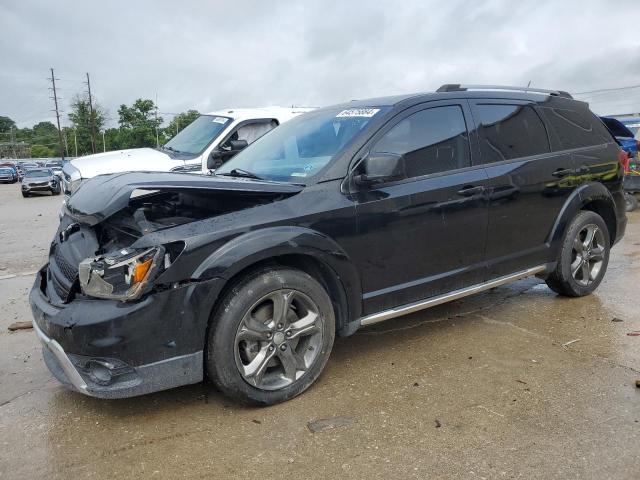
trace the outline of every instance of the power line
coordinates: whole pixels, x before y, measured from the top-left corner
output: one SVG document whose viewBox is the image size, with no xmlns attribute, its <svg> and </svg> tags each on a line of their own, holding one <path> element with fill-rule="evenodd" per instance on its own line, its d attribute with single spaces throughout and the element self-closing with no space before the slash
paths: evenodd
<svg viewBox="0 0 640 480">
<path fill-rule="evenodd" d="M 617 91 L 627 90 L 631 89 L 640 88 L 640 85 L 631 85 L 633 86 L 619 87 L 615 88 L 601 89 L 589 91 L 579 92 L 575 92 L 574 95 L 580 95 L 596 93 L 604 92 Z"/>
</svg>

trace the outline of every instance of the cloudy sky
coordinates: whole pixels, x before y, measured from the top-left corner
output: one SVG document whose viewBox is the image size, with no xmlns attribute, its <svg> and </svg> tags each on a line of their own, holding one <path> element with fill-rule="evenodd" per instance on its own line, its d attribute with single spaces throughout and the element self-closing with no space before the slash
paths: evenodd
<svg viewBox="0 0 640 480">
<path fill-rule="evenodd" d="M 160 111 L 168 114 L 194 108 L 204 112 L 218 108 L 276 105 L 320 106 L 356 98 L 432 90 L 444 83 L 528 84 L 577 92 L 640 85 L 640 0 L 482 0 L 405 0 L 401 2 L 357 0 L 264 1 L 236 0 L 182 1 L 0 0 L 0 114 L 12 117 L 21 127 L 52 118 L 47 79 L 49 68 L 54 66 L 64 111 L 75 94 L 83 92 L 85 71 L 91 74 L 93 96 L 108 110 L 113 126 L 117 121 L 117 107 L 141 97 L 158 99 Z M 588 100 L 596 112 L 610 114 L 640 111 L 640 88 L 580 96 Z"/>
</svg>

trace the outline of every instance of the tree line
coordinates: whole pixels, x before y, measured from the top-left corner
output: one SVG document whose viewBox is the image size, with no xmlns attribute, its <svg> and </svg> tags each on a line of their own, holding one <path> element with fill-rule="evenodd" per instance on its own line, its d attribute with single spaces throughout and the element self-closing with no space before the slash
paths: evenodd
<svg viewBox="0 0 640 480">
<path fill-rule="evenodd" d="M 73 99 L 68 117 L 71 125 L 62 128 L 64 155 L 73 157 L 99 152 L 131 148 L 154 147 L 165 143 L 199 116 L 199 111 L 189 110 L 176 115 L 166 127 L 161 127 L 165 120 L 156 114 L 156 104 L 150 99 L 138 99 L 131 105 L 122 104 L 118 109 L 118 128 L 106 128 L 106 111 L 101 105 L 94 103 L 91 110 L 88 98 L 78 95 Z M 19 144 L 28 145 L 31 157 L 61 157 L 59 143 L 58 130 L 52 122 L 46 121 L 39 122 L 30 128 L 18 128 L 13 120 L 7 116 L 0 116 L 0 144 Z"/>
</svg>

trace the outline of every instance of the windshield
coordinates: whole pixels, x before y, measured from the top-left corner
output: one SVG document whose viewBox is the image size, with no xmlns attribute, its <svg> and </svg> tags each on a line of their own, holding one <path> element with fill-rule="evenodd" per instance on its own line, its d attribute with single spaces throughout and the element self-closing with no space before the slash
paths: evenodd
<svg viewBox="0 0 640 480">
<path fill-rule="evenodd" d="M 199 117 L 176 135 L 168 142 L 164 146 L 165 149 L 179 153 L 183 153 L 196 155 L 201 153 L 226 127 L 232 119 L 227 117 L 204 115 Z"/>
<path fill-rule="evenodd" d="M 9 173 L 13 173 L 13 170 L 10 168 L 0 168 L 0 173 L 5 174 Z"/>
<path fill-rule="evenodd" d="M 38 169 L 36 170 L 30 170 L 26 172 L 25 177 L 25 178 L 42 177 L 47 177 L 52 176 L 52 174 L 51 170 L 47 169 Z"/>
<path fill-rule="evenodd" d="M 245 177 L 248 171 L 255 176 L 268 180 L 294 182 L 302 182 L 318 173 L 338 153 L 348 144 L 350 140 L 368 124 L 374 116 L 380 115 L 384 108 L 355 108 L 347 109 L 342 108 L 310 112 L 297 117 L 287 122 L 260 138 L 217 170 L 215 175 L 231 175 L 244 172 Z"/>
</svg>

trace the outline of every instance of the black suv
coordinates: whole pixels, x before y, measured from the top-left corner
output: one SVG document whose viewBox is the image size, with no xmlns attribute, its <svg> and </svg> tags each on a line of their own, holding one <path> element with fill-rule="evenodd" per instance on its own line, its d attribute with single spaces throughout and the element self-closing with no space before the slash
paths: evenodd
<svg viewBox="0 0 640 480">
<path fill-rule="evenodd" d="M 165 173 L 130 173 L 101 176 L 87 181 L 68 200 L 50 250 L 49 262 L 40 272 L 29 297 L 47 365 L 59 380 L 88 395 L 110 398 L 131 396 L 201 381 L 206 374 L 223 393 L 246 403 L 268 404 L 284 401 L 304 391 L 318 378 L 330 355 L 335 335 L 348 336 L 362 326 L 386 320 L 533 275 L 541 276 L 556 293 L 576 297 L 592 293 L 605 275 L 611 246 L 623 236 L 626 224 L 620 149 L 604 125 L 586 106 L 563 91 L 447 85 L 436 92 L 356 101 L 313 111 L 297 117 L 264 136 L 209 176 Z"/>
</svg>

